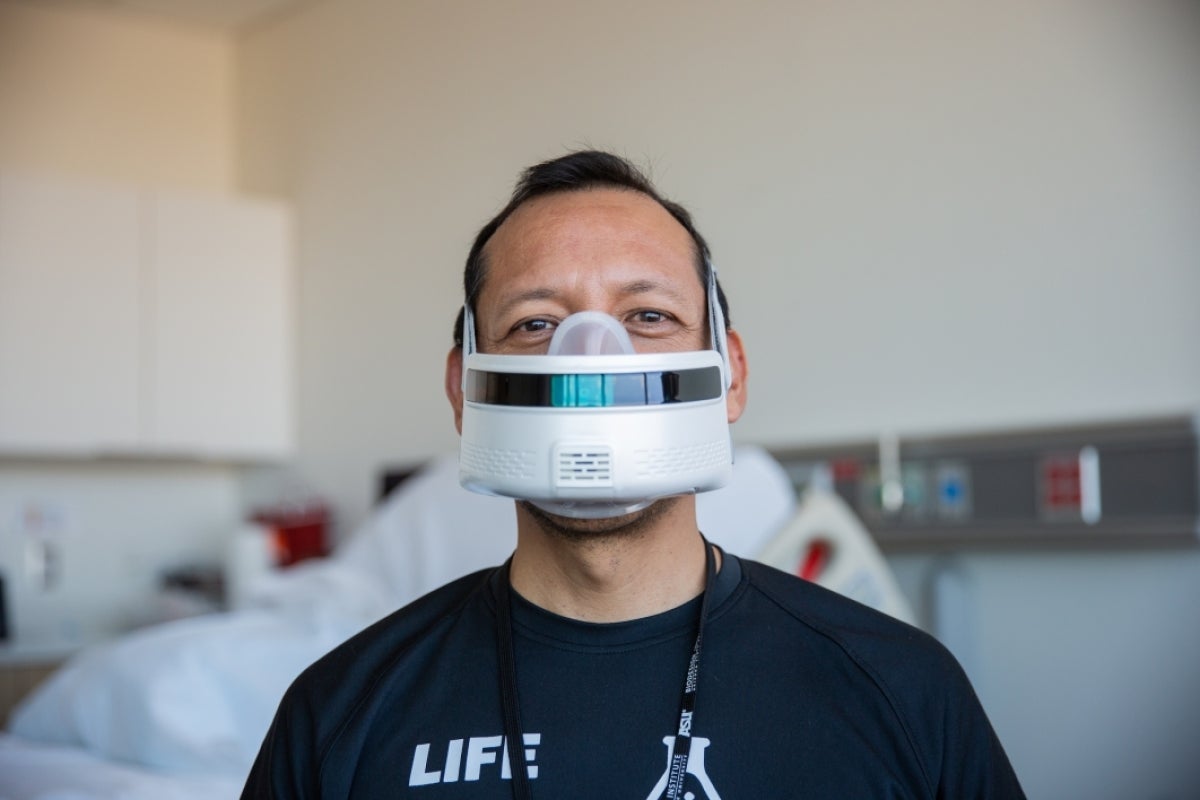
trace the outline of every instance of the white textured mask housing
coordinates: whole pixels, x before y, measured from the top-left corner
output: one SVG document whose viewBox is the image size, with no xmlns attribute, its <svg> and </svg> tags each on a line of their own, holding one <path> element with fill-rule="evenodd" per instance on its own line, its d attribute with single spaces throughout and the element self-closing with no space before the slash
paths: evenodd
<svg viewBox="0 0 1200 800">
<path fill-rule="evenodd" d="M 732 454 L 725 399 L 729 378 L 725 352 L 724 320 L 716 303 L 715 274 L 709 281 L 710 327 L 714 333 L 713 350 L 637 354 L 622 323 L 607 314 L 589 311 L 570 315 L 556 330 L 546 355 L 498 355 L 475 353 L 473 317 L 468 307 L 464 315 L 463 406 L 460 470 L 461 485 L 478 492 L 528 500 L 552 514 L 581 518 L 613 517 L 643 508 L 660 497 L 718 489 L 732 477 Z"/>
</svg>

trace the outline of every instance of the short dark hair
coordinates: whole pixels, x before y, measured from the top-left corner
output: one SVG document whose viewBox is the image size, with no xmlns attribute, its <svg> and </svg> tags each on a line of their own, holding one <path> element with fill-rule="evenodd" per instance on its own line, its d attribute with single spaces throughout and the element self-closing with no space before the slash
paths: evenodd
<svg viewBox="0 0 1200 800">
<path fill-rule="evenodd" d="M 607 152 L 584 149 L 527 168 L 522 174 L 507 205 L 479 231 L 468 254 L 463 277 L 464 295 L 467 303 L 474 309 L 487 273 L 487 263 L 483 252 L 486 244 L 503 223 L 525 202 L 543 195 L 605 187 L 633 190 L 652 198 L 673 216 L 690 234 L 696 249 L 696 266 L 702 285 L 707 286 L 711 254 L 706 241 L 696 228 L 688 211 L 682 206 L 661 196 L 647 176 L 628 160 Z M 463 312 L 460 308 L 454 327 L 454 343 L 461 348 L 463 341 Z M 718 280 L 716 291 L 727 327 L 731 324 L 727 300 Z"/>
</svg>

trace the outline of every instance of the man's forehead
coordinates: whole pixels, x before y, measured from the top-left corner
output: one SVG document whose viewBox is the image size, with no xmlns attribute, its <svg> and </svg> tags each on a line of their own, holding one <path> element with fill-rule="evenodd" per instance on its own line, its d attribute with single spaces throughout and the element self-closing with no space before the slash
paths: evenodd
<svg viewBox="0 0 1200 800">
<path fill-rule="evenodd" d="M 603 187 L 591 189 L 554 193 L 534 198 L 519 206 L 491 237 L 484 250 L 489 268 L 503 265 L 509 267 L 530 266 L 544 260 L 566 260 L 584 265 L 594 259 L 608 257 L 619 247 L 631 257 L 666 263 L 679 261 L 695 264 L 696 246 L 686 228 L 652 197 L 632 190 Z"/>
</svg>

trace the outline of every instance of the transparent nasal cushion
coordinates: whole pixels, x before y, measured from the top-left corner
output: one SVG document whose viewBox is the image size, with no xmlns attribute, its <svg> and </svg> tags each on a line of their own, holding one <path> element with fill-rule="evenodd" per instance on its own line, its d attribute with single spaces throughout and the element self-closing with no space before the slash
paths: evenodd
<svg viewBox="0 0 1200 800">
<path fill-rule="evenodd" d="M 605 313 L 593 311 L 584 311 L 570 315 L 560 323 L 549 344 L 548 355 L 610 355 L 631 354 L 635 352 L 632 342 L 627 332 L 619 321 Z"/>
<path fill-rule="evenodd" d="M 635 350 L 628 333 L 617 319 L 605 313 L 594 311 L 584 311 L 570 315 L 560 323 L 551 340 L 547 355 L 610 355 L 633 354 Z M 558 501 L 538 501 L 533 504 L 550 513 L 568 517 L 583 518 L 608 518 L 634 512 L 646 507 L 653 501 L 648 500 L 631 503 L 614 503 L 562 500 Z"/>
</svg>

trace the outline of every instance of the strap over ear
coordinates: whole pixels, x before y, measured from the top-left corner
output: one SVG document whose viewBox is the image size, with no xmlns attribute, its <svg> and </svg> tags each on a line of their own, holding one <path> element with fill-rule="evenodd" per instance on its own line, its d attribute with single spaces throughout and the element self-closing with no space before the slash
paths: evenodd
<svg viewBox="0 0 1200 800">
<path fill-rule="evenodd" d="M 716 269 L 712 262 L 706 259 L 705 264 L 707 276 L 707 298 L 710 333 L 713 349 L 719 353 L 722 358 L 726 389 L 732 384 L 732 373 L 730 367 L 727 346 L 727 337 L 724 313 L 720 305 L 717 287 L 717 274 Z"/>
<path fill-rule="evenodd" d="M 466 389 L 467 380 L 466 357 L 476 352 L 476 336 L 474 318 L 470 303 L 466 302 L 463 307 L 463 332 L 462 336 L 463 362 L 461 381 L 464 394 Z"/>
</svg>

